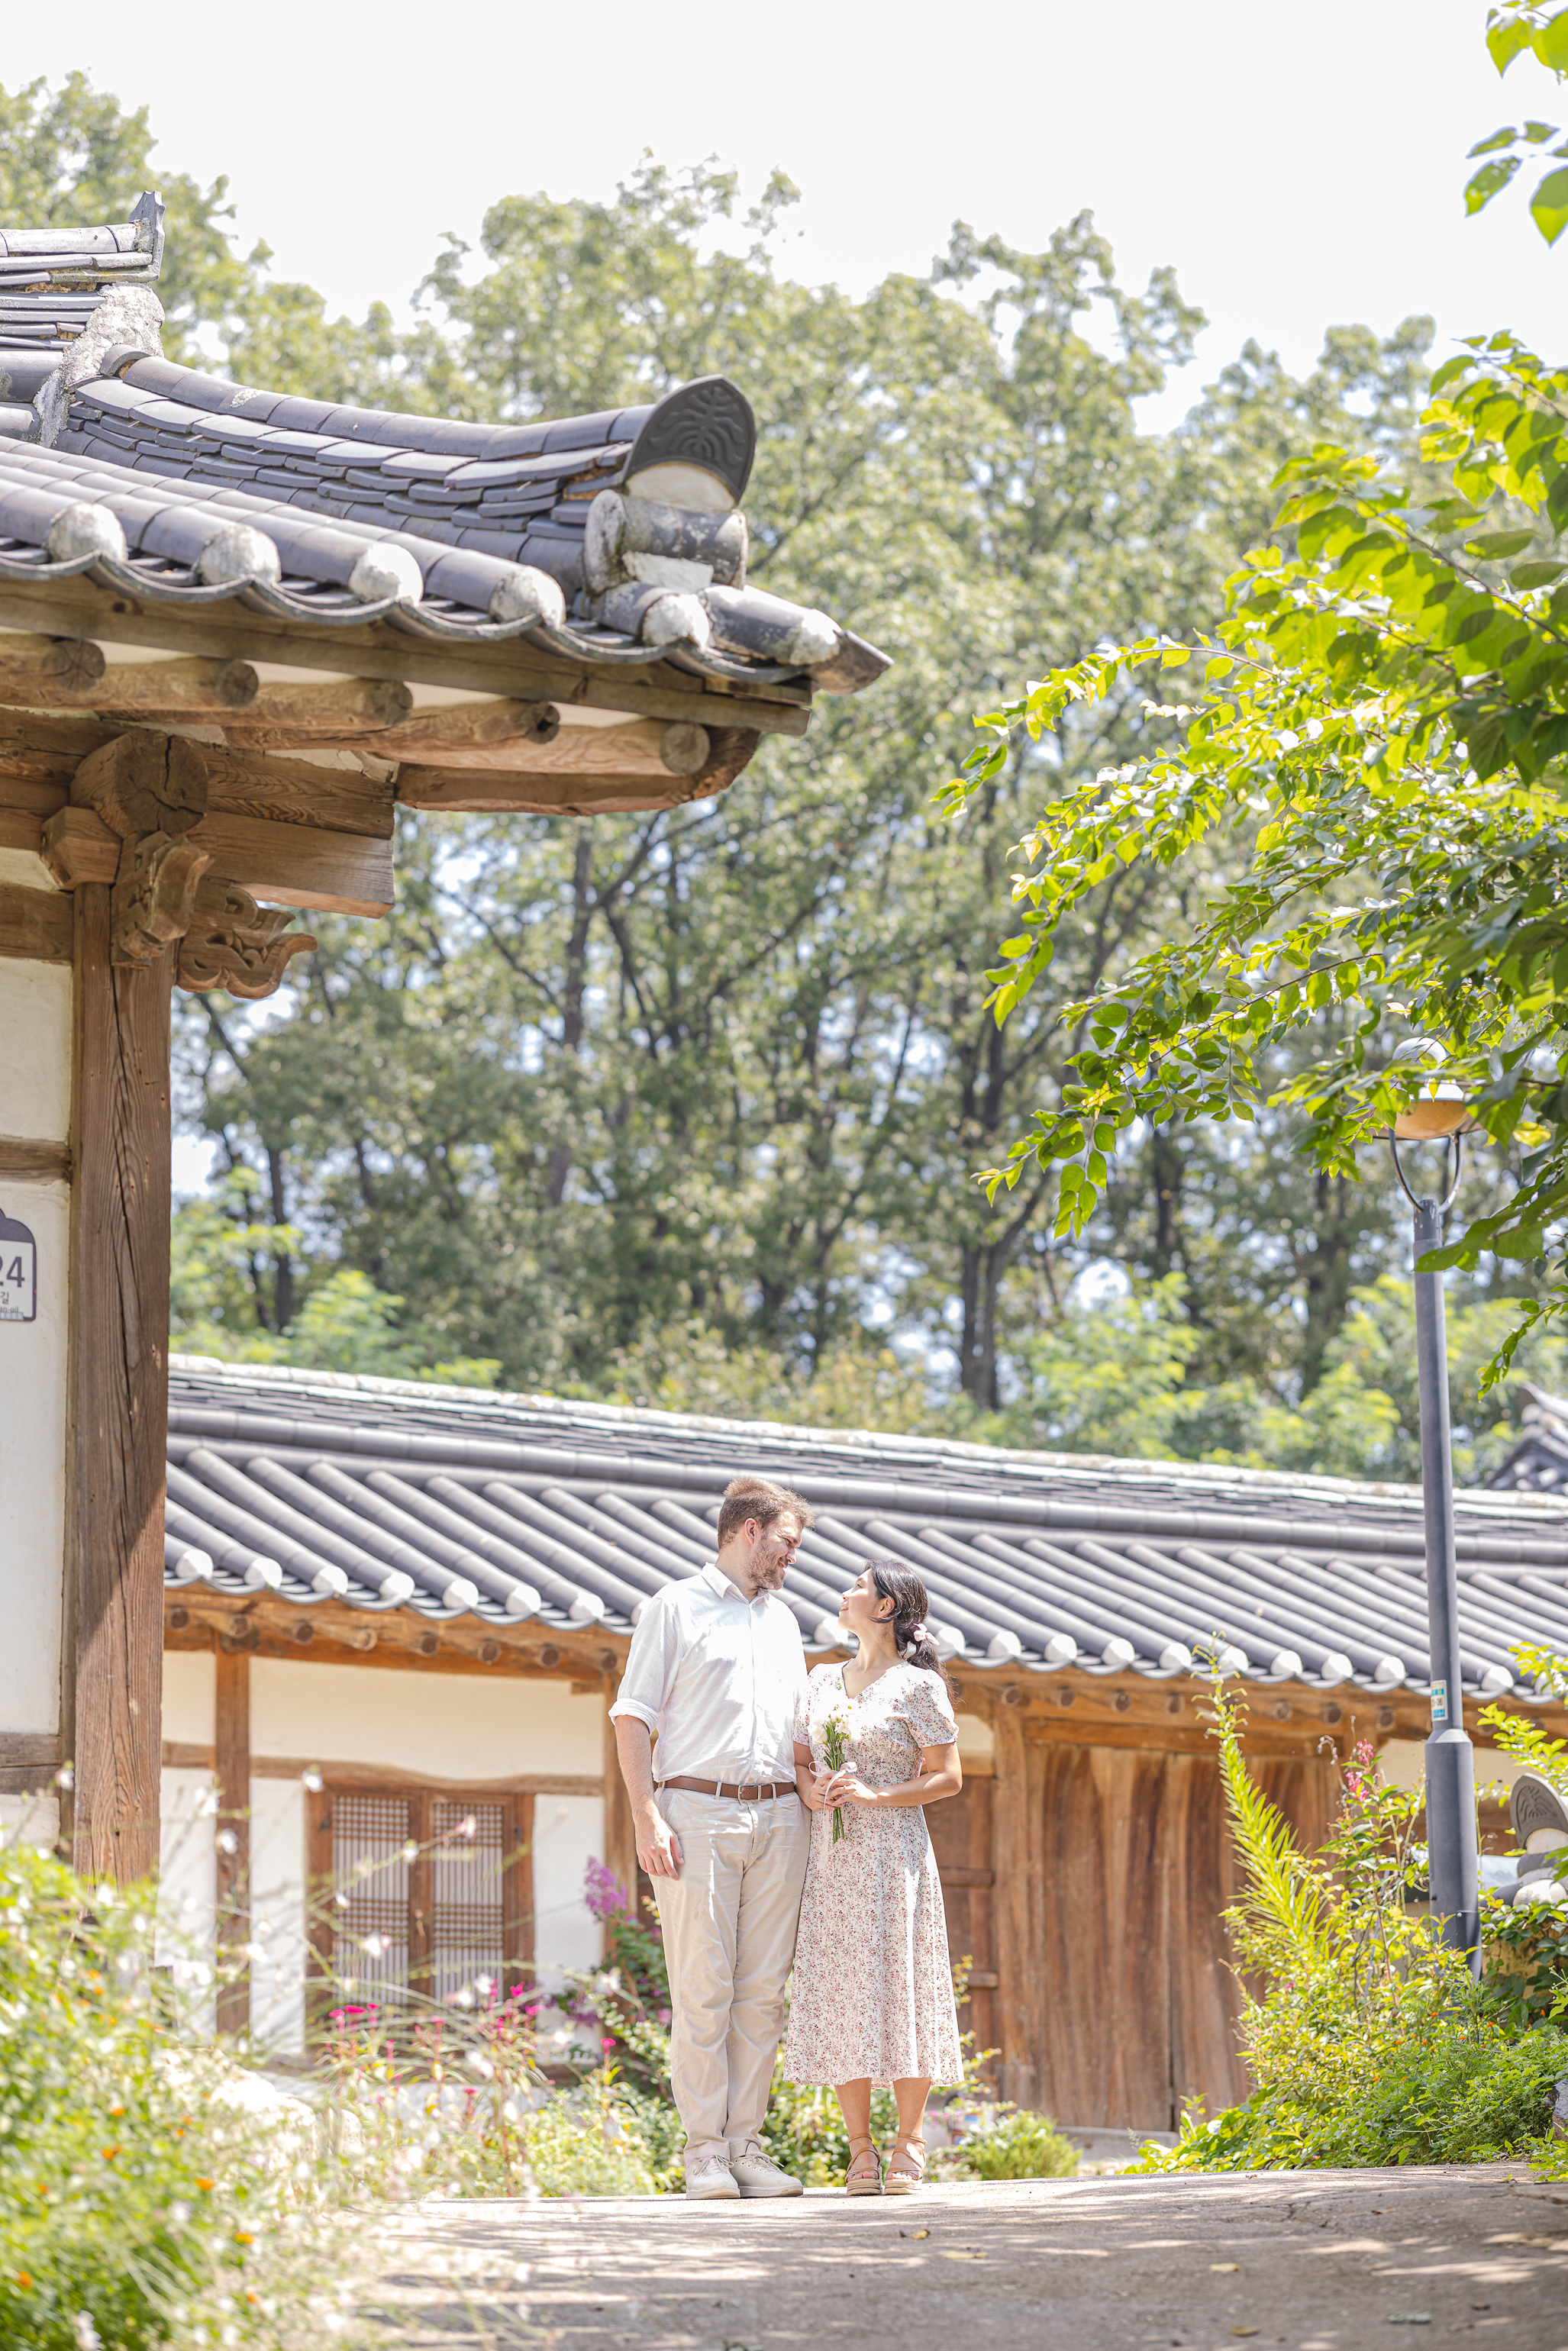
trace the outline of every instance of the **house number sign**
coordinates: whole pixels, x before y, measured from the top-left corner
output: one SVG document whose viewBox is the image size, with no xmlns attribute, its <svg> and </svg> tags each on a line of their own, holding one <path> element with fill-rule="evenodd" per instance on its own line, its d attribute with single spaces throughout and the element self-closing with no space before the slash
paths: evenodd
<svg viewBox="0 0 1568 2351">
<path fill-rule="evenodd" d="M 33 1235 L 27 1227 L 0 1213 L 0 1322 L 32 1322 L 37 1315 L 36 1246 Z"/>
</svg>

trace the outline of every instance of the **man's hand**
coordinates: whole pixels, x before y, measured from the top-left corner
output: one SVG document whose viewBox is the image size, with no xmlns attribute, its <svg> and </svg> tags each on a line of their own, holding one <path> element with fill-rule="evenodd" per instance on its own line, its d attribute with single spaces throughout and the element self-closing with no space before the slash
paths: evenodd
<svg viewBox="0 0 1568 2351">
<path fill-rule="evenodd" d="M 678 1876 L 683 1858 L 680 1842 L 654 1803 L 650 1803 L 635 1814 L 635 1842 L 639 1865 L 652 1878 Z"/>
<path fill-rule="evenodd" d="M 824 1771 L 808 1776 L 803 1773 L 798 1775 L 798 1789 L 802 1800 L 810 1811 L 817 1813 L 826 1808 L 830 1800 L 827 1793 L 831 1775 Z"/>
</svg>

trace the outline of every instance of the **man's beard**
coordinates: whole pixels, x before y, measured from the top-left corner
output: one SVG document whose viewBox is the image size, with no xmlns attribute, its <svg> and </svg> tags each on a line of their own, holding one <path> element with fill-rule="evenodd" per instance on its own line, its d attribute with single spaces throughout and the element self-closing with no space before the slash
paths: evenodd
<svg viewBox="0 0 1568 2351">
<path fill-rule="evenodd" d="M 759 1561 L 756 1572 L 758 1591 L 777 1592 L 784 1587 L 789 1553 L 780 1552 L 768 1553 Z"/>
</svg>

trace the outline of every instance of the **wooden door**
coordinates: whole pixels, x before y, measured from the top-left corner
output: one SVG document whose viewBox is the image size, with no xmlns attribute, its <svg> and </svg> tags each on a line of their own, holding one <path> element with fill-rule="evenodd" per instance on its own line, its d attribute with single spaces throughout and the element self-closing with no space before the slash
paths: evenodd
<svg viewBox="0 0 1568 2351">
<path fill-rule="evenodd" d="M 991 1850 L 991 1777 L 977 1774 L 967 1777 L 958 1796 L 927 1806 L 925 1815 L 942 1883 L 949 1953 L 955 1964 L 968 1959 L 968 1998 L 958 2010 L 960 2033 L 973 2033 L 977 2053 L 995 2046 L 995 1996 L 998 1980 L 993 1937 L 993 1870 Z"/>
</svg>

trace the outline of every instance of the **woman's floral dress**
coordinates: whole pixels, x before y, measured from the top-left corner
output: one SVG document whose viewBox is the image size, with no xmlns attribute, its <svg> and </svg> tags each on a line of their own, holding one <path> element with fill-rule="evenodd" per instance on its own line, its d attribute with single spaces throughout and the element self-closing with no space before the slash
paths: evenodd
<svg viewBox="0 0 1568 2351">
<path fill-rule="evenodd" d="M 787 2078 L 804 2085 L 838 2085 L 865 2078 L 881 2085 L 920 2075 L 946 2085 L 961 2081 L 962 2064 L 941 1890 L 923 1806 L 842 1807 L 846 1835 L 833 1844 L 831 1807 L 811 1815 L 811 1844 L 797 1943 L 784 2066 Z M 798 1712 L 796 1740 L 810 1747 L 817 1771 L 827 1769 L 823 1726 L 836 1708 L 849 1722 L 848 1765 L 868 1786 L 896 1785 L 918 1775 L 921 1750 L 956 1741 L 956 1719 L 942 1680 L 933 1672 L 900 1663 L 853 1699 L 843 1687 L 841 1665 L 821 1665 L 811 1672 Z"/>
</svg>

